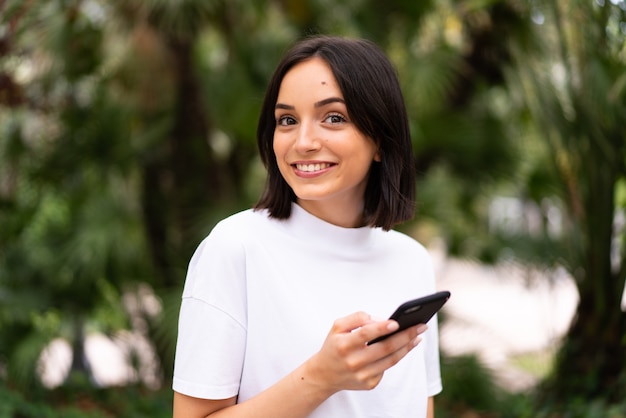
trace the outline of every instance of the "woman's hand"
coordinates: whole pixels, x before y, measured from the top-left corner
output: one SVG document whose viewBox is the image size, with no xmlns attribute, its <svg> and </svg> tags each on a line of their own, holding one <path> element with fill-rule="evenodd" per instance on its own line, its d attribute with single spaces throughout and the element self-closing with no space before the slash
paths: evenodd
<svg viewBox="0 0 626 418">
<path fill-rule="evenodd" d="M 304 365 L 302 380 L 309 379 L 309 383 L 317 385 L 326 390 L 331 394 L 343 390 L 370 390 L 377 386 L 386 370 L 396 364 L 422 340 L 418 335 L 422 333 L 428 328 L 424 323 L 398 333 L 384 340 L 368 346 L 367 342 L 397 330 L 398 323 L 392 320 L 374 321 L 367 313 L 359 312 L 336 320 L 320 351 L 308 360 Z"/>
</svg>

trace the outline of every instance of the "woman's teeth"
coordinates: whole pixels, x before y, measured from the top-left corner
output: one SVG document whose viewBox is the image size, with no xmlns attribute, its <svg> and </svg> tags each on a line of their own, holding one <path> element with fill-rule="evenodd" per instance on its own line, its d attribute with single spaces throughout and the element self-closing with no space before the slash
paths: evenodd
<svg viewBox="0 0 626 418">
<path fill-rule="evenodd" d="M 317 163 L 315 164 L 296 164 L 296 168 L 301 171 L 308 172 L 320 171 L 321 170 L 330 167 L 330 163 Z"/>
</svg>

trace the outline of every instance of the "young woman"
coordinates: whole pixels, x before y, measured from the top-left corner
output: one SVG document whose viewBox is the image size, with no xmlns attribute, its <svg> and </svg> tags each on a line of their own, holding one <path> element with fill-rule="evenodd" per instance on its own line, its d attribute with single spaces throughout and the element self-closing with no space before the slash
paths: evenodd
<svg viewBox="0 0 626 418">
<path fill-rule="evenodd" d="M 402 302 L 436 291 L 430 257 L 418 242 L 390 228 L 413 217 L 415 188 L 413 158 L 405 106 L 394 69 L 380 49 L 368 41 L 329 37 L 313 37 L 296 44 L 283 58 L 271 80 L 262 106 L 257 135 L 261 157 L 268 171 L 266 188 L 255 208 L 234 215 L 220 222 L 201 244 L 191 260 L 183 294 L 173 387 L 175 418 L 215 417 L 296 418 L 300 417 L 349 418 L 367 417 L 422 418 L 434 416 L 432 397 L 441 390 L 436 318 L 369 346 L 366 342 L 397 329 L 397 322 L 385 319 Z"/>
</svg>

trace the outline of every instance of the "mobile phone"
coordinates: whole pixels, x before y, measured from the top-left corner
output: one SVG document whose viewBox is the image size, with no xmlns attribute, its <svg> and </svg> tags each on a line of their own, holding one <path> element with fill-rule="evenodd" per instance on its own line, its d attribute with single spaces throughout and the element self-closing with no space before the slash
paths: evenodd
<svg viewBox="0 0 626 418">
<path fill-rule="evenodd" d="M 405 302 L 399 306 L 389 319 L 393 319 L 399 323 L 399 329 L 391 333 L 379 337 L 367 343 L 367 346 L 383 340 L 407 328 L 421 323 L 425 324 L 440 310 L 450 297 L 450 291 L 440 291 L 433 294 Z"/>
</svg>

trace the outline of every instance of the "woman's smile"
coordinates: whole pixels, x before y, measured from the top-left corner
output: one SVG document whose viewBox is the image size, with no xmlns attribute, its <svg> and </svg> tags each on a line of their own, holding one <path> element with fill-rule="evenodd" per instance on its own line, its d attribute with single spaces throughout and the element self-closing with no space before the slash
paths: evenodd
<svg viewBox="0 0 626 418">
<path fill-rule="evenodd" d="M 293 169 L 294 168 L 296 175 L 309 178 L 309 177 L 321 175 L 326 173 L 333 167 L 337 165 L 333 163 L 323 162 L 305 162 L 303 163 L 296 163 L 292 164 Z"/>
</svg>

